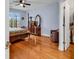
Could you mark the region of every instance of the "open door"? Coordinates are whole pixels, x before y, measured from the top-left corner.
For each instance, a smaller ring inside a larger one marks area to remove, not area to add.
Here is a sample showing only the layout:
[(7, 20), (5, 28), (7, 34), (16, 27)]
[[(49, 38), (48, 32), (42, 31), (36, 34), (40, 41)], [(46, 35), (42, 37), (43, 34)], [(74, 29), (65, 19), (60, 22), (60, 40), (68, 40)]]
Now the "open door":
[(70, 21), (69, 16), (69, 6), (67, 1), (60, 3), (60, 14), (59, 27), (59, 50), (63, 51), (67, 50), (68, 46), (69, 48), (70, 42), (70, 34), (69, 30), (70, 32), (69, 27), (69, 19)]
[(65, 2), (65, 38), (64, 43), (65, 41), (64, 45), (65, 43), (65, 49), (66, 51), (70, 44), (70, 27), (69, 29), (70, 21), (69, 23), (70, 19), (69, 15), (70, 17), (69, 8), (68, 2)]

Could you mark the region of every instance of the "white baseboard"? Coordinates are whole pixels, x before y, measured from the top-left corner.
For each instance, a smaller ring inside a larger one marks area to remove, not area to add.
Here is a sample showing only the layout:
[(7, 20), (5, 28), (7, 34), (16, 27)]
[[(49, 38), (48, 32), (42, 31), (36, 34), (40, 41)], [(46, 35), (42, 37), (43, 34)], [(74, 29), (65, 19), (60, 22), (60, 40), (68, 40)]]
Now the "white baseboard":
[(40, 35), (50, 37), (50, 35), (46, 34), (42, 34)]

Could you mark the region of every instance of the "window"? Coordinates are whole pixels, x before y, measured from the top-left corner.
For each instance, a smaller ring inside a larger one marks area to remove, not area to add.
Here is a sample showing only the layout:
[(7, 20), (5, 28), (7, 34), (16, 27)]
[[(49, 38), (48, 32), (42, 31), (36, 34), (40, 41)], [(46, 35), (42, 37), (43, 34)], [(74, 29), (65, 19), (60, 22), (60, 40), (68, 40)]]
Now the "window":
[(13, 28), (16, 27), (20, 27), (20, 17), (21, 19), (20, 14), (12, 12), (10, 12), (9, 15), (9, 27)]

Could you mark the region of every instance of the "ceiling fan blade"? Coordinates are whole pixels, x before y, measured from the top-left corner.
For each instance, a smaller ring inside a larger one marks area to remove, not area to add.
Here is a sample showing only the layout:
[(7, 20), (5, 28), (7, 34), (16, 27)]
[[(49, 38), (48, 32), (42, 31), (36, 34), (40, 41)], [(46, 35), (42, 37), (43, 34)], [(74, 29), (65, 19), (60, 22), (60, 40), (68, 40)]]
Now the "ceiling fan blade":
[(26, 3), (23, 4), (31, 6), (30, 5), (32, 4)]
[(27, 6), (23, 5), (23, 9), (24, 8)]
[(12, 1), (15, 3), (22, 3), (22, 0), (17, 0), (19, 1)]

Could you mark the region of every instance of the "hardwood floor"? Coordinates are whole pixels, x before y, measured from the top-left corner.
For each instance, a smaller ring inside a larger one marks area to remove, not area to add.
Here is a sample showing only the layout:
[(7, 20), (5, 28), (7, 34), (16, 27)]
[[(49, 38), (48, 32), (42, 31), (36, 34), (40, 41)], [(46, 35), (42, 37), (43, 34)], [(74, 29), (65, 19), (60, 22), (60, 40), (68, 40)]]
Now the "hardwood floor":
[(53, 43), (50, 39), (51, 38), (41, 37), (37, 37), (37, 41), (36, 46), (33, 41), (34, 40), (29, 39), (29, 41), (22, 41), (15, 43), (10, 46), (10, 59), (74, 59), (73, 55), (74, 57), (74, 46), (72, 45), (70, 45), (69, 49), (67, 51), (63, 52), (62, 52), (58, 50), (58, 46), (57, 43)]

